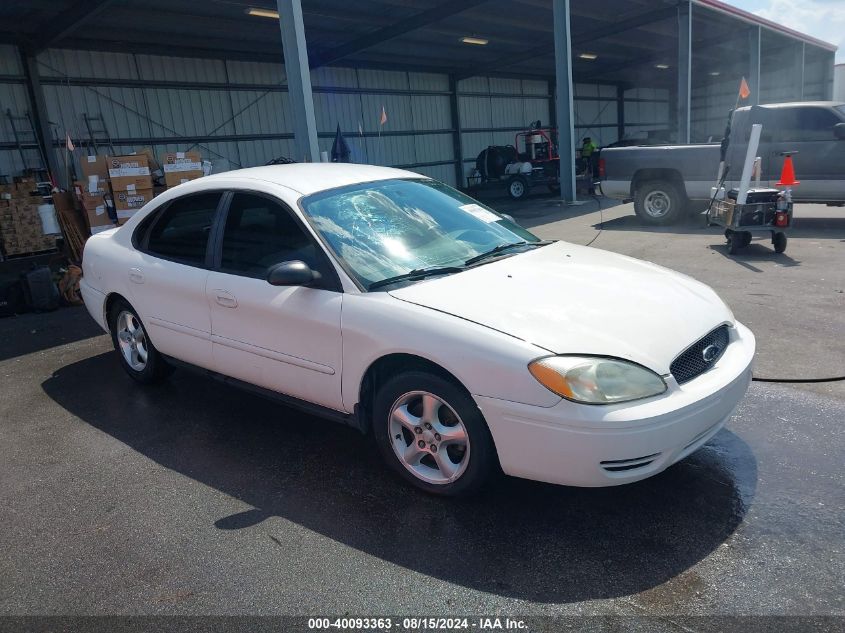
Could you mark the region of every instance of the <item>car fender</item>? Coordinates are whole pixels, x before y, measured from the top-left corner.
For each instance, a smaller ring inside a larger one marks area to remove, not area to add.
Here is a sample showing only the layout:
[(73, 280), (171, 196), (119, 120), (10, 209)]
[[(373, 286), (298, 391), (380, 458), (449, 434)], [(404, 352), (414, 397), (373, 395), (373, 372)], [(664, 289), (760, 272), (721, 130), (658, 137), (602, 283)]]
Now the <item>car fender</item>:
[(342, 396), (344, 407), (351, 412), (358, 402), (363, 379), (369, 367), (380, 358), (392, 354), (406, 354), (418, 356), (438, 365), (456, 377), (473, 396), (485, 396), (549, 408), (560, 402), (560, 397), (547, 390), (532, 377), (527, 368), (529, 361), (548, 354), (546, 350), (504, 333), (458, 317), (397, 299), (386, 293), (345, 294), (342, 315), (343, 353)]

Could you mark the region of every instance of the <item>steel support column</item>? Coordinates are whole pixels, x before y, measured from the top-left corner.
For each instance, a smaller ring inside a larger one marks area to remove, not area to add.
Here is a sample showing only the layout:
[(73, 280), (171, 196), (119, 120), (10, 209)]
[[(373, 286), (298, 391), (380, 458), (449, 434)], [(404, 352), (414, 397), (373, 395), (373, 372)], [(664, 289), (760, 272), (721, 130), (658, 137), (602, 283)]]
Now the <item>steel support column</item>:
[(558, 148), (560, 160), (560, 195), (563, 201), (574, 202), (576, 198), (575, 167), (573, 95), (571, 54), (570, 0), (553, 0), (553, 12), (555, 63), (555, 80), (557, 91), (555, 102), (555, 116), (558, 132)]
[(42, 155), (46, 163), (44, 167), (49, 171), (53, 179), (58, 183), (67, 187), (71, 184), (67, 181), (67, 170), (62, 168), (55, 151), (51, 134), (51, 128), (36, 59), (27, 51), (19, 49), (20, 56), (25, 76), (28, 95), (33, 112), (33, 119), (35, 126), (35, 130)]
[(458, 98), (458, 82), (454, 74), (449, 76), (451, 124), (453, 131), (452, 135), (453, 153), (455, 161), (455, 167), (456, 187), (460, 189), (464, 188), (465, 184), (463, 159), (462, 150), (462, 138), (460, 112)]
[(806, 58), (806, 43), (802, 42), (801, 45), (801, 55), (800, 84), (801, 82), (800, 100), (803, 101), (804, 99), (805, 72)]
[(751, 93), (748, 101), (748, 105), (759, 105), (760, 101), (760, 93), (761, 35), (761, 26), (752, 26), (749, 31), (749, 74), (747, 81)]
[(678, 5), (678, 79), (677, 102), (678, 143), (690, 143), (690, 136), (691, 78), (692, 55), (691, 51), (692, 35), (692, 9), (690, 1), (686, 1)]
[(617, 85), (616, 89), (617, 93), (616, 99), (617, 103), (617, 140), (623, 140), (625, 133), (625, 100), (624, 96), (625, 90), (623, 86)]
[(281, 31), (285, 69), (292, 115), (296, 150), (295, 160), (316, 162), (320, 159), (313, 99), (301, 4), (301, 0), (277, 0)]

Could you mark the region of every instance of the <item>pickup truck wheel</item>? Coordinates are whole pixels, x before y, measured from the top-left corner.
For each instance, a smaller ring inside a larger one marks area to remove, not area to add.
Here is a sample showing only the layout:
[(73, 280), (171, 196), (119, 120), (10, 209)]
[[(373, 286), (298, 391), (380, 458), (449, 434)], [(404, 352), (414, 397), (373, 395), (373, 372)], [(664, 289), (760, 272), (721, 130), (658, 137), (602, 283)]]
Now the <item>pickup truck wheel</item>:
[(528, 195), (529, 189), (529, 185), (527, 179), (522, 176), (515, 176), (508, 182), (508, 193), (512, 199), (517, 200), (523, 199)]
[(644, 223), (651, 225), (666, 225), (675, 222), (681, 215), (686, 205), (685, 197), (681, 194), (676, 185), (665, 181), (649, 181), (640, 184), (637, 188), (634, 203), (635, 212)]

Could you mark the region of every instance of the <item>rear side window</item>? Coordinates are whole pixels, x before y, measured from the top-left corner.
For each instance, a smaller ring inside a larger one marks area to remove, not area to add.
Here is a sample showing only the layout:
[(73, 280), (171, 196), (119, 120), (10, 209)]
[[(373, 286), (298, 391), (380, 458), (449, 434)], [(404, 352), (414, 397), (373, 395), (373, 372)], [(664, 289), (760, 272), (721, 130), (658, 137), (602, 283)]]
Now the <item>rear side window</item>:
[(195, 266), (204, 266), (207, 246), (215, 215), (221, 196), (219, 192), (188, 196), (172, 201), (153, 224), (148, 237), (146, 250), (151, 254)]
[(765, 136), (769, 136), (773, 142), (830, 141), (835, 140), (833, 129), (836, 124), (841, 122), (840, 118), (832, 111), (822, 107), (805, 107), (795, 108), (784, 107), (773, 109), (771, 117), (771, 130), (768, 135), (765, 124), (763, 132)]

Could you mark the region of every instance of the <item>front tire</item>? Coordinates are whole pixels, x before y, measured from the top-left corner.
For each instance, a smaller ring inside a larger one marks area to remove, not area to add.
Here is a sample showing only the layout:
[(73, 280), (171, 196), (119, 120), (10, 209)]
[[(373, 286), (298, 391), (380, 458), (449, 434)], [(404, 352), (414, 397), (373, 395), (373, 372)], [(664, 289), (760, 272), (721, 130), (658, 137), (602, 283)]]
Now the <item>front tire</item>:
[(637, 215), (646, 225), (667, 225), (676, 222), (681, 216), (687, 205), (686, 196), (682, 194), (677, 186), (667, 181), (648, 181), (640, 184), (635, 191), (634, 208)]
[(119, 300), (109, 309), (109, 323), (112, 340), (121, 362), (121, 366), (132, 379), (142, 384), (153, 384), (163, 380), (172, 373), (172, 369), (153, 345), (147, 334), (142, 321), (130, 304), (123, 300)]
[(439, 376), (421, 371), (409, 371), (390, 378), (379, 388), (374, 401), (372, 427), (376, 443), (382, 456), (391, 468), (407, 482), (429, 493), (445, 496), (462, 496), (476, 492), (490, 479), (496, 464), (495, 447), (483, 416), (469, 394), (454, 383)]

